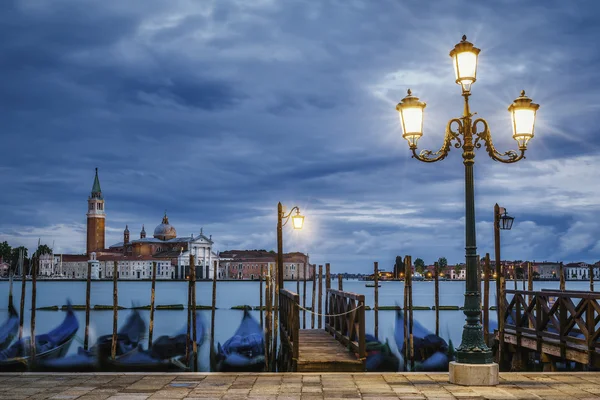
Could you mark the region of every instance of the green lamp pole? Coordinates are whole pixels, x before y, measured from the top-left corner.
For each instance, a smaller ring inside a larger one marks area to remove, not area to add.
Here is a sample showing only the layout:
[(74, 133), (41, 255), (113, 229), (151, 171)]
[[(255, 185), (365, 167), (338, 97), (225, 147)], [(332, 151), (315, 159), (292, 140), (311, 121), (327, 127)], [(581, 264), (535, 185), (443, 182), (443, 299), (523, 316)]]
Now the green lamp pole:
[(494, 146), (488, 124), (483, 118), (474, 119), (469, 106), (469, 97), (471, 93), (471, 86), (476, 80), (477, 61), (480, 50), (476, 48), (463, 36), (462, 41), (456, 45), (450, 53), (455, 71), (456, 83), (461, 85), (464, 99), (463, 117), (451, 119), (447, 124), (443, 145), (439, 151), (423, 150), (417, 154), (417, 141), (423, 134), (423, 112), (426, 105), (413, 96), (409, 88), (407, 96), (395, 107), (399, 112), (404, 137), (408, 142), (413, 158), (425, 162), (436, 162), (445, 159), (452, 146), (463, 149), (462, 157), (465, 168), (466, 243), (466, 283), (464, 307), (466, 322), (463, 329), (461, 345), (457, 349), (457, 362), (467, 364), (492, 364), (492, 353), (484, 341), (482, 327), (479, 321), (480, 313), (480, 289), (478, 282), (473, 167), (476, 149), (480, 148), (483, 143), (489, 156), (496, 161), (507, 163), (513, 163), (522, 159), (527, 148), (528, 141), (533, 137), (536, 112), (540, 106), (526, 96), (524, 91), (508, 108), (512, 118), (513, 138), (517, 141), (519, 152), (511, 150), (500, 154)]
[[(299, 208), (295, 206), (286, 214), (284, 210), (284, 206), (279, 201), (278, 206), (277, 235), (277, 280), (279, 288), (283, 289), (284, 282), (283, 261), (283, 243), (282, 234), (283, 228), (291, 217), (293, 228), (299, 230), (303, 228), (304, 216), (301, 215)], [(296, 214), (292, 216), (293, 211), (296, 211)]]

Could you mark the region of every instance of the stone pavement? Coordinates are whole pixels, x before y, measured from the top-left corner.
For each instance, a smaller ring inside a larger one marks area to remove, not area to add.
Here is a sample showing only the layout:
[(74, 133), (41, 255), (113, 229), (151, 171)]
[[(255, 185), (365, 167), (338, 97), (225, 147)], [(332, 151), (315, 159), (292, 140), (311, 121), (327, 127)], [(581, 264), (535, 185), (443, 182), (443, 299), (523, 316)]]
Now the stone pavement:
[(600, 399), (600, 373), (502, 373), (500, 378), (501, 384), (495, 388), (477, 387), (463, 387), (447, 383), (448, 373), (381, 373), (269, 374), (204, 374), (200, 373), (176, 374), (40, 374), (29, 373), (0, 374), (0, 399), (74, 399), (85, 400), (192, 399), (295, 399), (299, 400), (320, 399), (516, 399)]

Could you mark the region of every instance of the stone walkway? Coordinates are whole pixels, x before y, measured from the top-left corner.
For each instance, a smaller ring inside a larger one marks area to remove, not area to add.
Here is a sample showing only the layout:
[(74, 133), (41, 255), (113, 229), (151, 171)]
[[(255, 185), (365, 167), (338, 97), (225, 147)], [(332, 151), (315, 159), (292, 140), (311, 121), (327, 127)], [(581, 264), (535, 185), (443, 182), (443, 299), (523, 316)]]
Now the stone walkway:
[(385, 399), (389, 398), (412, 399), (600, 399), (600, 373), (501, 373), (501, 385), (494, 388), (476, 387), (463, 387), (447, 383), (447, 373), (432, 374), (412, 373), (383, 374), (371, 373), (347, 374), (195, 374), (0, 374), (0, 399), (74, 399), (85, 400), (192, 399), (277, 399), (281, 400), (336, 399)]

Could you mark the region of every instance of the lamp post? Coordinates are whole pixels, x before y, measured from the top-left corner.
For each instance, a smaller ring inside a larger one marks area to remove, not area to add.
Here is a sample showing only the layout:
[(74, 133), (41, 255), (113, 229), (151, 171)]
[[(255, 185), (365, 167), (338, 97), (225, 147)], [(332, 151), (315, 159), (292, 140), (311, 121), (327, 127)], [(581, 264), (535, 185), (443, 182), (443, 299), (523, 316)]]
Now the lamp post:
[(500, 322), (500, 305), (501, 301), (500, 296), (500, 287), (501, 283), (500, 281), (502, 273), (501, 266), (500, 239), (500, 230), (511, 230), (514, 221), (514, 217), (508, 216), (506, 209), (500, 206), (496, 203), (494, 207), (494, 233), (495, 255), (495, 268), (496, 290), (496, 302), (498, 318)]
[[(293, 228), (299, 230), (303, 228), (304, 216), (301, 215), (299, 209), (296, 205), (286, 215), (283, 206), (280, 201), (278, 204), (278, 214), (277, 237), (277, 246), (278, 250), (277, 257), (277, 277), (279, 288), (283, 289), (284, 282), (283, 265), (283, 253), (282, 230), (291, 217)], [(292, 216), (293, 211), (296, 211), (296, 214)]]
[(483, 118), (474, 119), (469, 106), (472, 85), (476, 80), (477, 63), (480, 50), (462, 36), (462, 41), (455, 46), (450, 53), (455, 71), (456, 83), (461, 85), (464, 107), (462, 117), (448, 120), (442, 147), (436, 152), (426, 149), (417, 154), (417, 142), (423, 134), (423, 115), (426, 104), (413, 95), (409, 88), (408, 95), (395, 107), (399, 112), (403, 136), (408, 142), (413, 158), (425, 162), (436, 162), (446, 158), (452, 146), (463, 149), (463, 163), (465, 167), (466, 249), (466, 283), (464, 309), (466, 324), (463, 329), (461, 345), (457, 349), (457, 363), (453, 363), (450, 368), (450, 382), (462, 384), (475, 384), (475, 375), (470, 367), (473, 363), (490, 366), (490, 378), (480, 381), (480, 384), (494, 385), (498, 383), (497, 364), (492, 364), (492, 353), (484, 341), (482, 327), (479, 321), (480, 312), (476, 246), (473, 169), (475, 150), (484, 145), (489, 156), (496, 161), (507, 163), (513, 163), (523, 159), (529, 141), (534, 135), (535, 116), (539, 106), (526, 96), (524, 91), (508, 108), (512, 118), (513, 139), (517, 141), (519, 152), (512, 150), (502, 153), (498, 152), (494, 146), (488, 124)]

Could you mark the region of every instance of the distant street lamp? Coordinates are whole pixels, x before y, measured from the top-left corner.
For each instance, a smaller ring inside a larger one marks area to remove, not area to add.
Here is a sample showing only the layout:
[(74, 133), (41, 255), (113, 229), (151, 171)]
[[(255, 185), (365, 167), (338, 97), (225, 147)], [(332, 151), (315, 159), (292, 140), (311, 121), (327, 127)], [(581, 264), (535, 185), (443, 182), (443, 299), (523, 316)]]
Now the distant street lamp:
[[(283, 253), (282, 230), (291, 217), (292, 221), (292, 225), (294, 229), (299, 230), (303, 228), (304, 216), (301, 215), (298, 207), (294, 206), (289, 213), (285, 214), (283, 209), (283, 205), (279, 201), (278, 206), (278, 213), (277, 236), (277, 246), (278, 250), (277, 257), (277, 279), (279, 288), (283, 289), (284, 280), (283, 265)], [(292, 216), (293, 211), (296, 211), (296, 214)]]
[[(426, 104), (413, 95), (409, 89), (408, 94), (396, 107), (399, 113), (403, 136), (408, 142), (413, 158), (425, 162), (436, 162), (446, 158), (452, 146), (463, 149), (463, 163), (465, 167), (466, 244), (466, 284), (464, 310), (466, 317), (466, 324), (463, 329), (462, 342), (457, 349), (457, 362), (450, 366), (450, 381), (456, 383), (471, 384), (469, 368), (463, 364), (486, 364), (497, 373), (497, 364), (492, 364), (492, 353), (484, 341), (482, 327), (479, 322), (480, 312), (480, 289), (478, 285), (473, 170), (475, 149), (480, 148), (483, 143), (488, 154), (494, 160), (505, 163), (513, 163), (523, 159), (529, 141), (534, 135), (535, 116), (539, 106), (526, 96), (524, 91), (508, 108), (512, 119), (513, 138), (518, 144), (519, 153), (512, 150), (500, 154), (494, 146), (488, 124), (483, 118), (473, 120), (468, 101), (472, 84), (476, 81), (477, 63), (480, 50), (462, 36), (462, 41), (455, 46), (450, 53), (455, 71), (456, 83), (461, 85), (464, 102), (463, 117), (448, 120), (442, 148), (436, 152), (424, 150), (417, 154), (417, 142), (423, 134), (423, 115)], [(495, 379), (488, 379), (487, 384), (497, 384), (497, 374)], [(467, 377), (458, 376), (462, 373)], [(456, 131), (451, 130), (456, 125)]]

